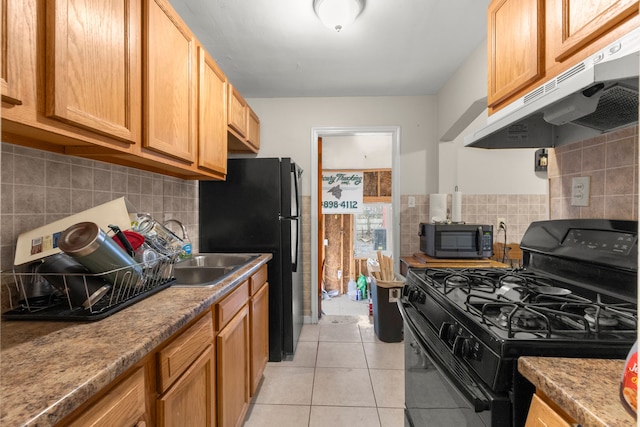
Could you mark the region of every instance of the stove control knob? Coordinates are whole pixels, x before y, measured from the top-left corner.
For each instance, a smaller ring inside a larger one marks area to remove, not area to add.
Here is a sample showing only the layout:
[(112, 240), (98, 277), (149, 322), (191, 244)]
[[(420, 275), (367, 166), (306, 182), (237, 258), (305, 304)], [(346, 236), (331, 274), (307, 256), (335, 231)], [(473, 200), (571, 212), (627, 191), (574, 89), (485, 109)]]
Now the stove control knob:
[(421, 292), (417, 289), (413, 289), (409, 291), (408, 298), (409, 302), (421, 302)]
[(453, 351), (456, 356), (469, 359), (478, 359), (479, 354), (478, 347), (473, 339), (460, 336), (458, 336), (454, 343)]
[(446, 342), (453, 343), (458, 333), (458, 328), (456, 324), (448, 323), (442, 323), (439, 333), (439, 337)]

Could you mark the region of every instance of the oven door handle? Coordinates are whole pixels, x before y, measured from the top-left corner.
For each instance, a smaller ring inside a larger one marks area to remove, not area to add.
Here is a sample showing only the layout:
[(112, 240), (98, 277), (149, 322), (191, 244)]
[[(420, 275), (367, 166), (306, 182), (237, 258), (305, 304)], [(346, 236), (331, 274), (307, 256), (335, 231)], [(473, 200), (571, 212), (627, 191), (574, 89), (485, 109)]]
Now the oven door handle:
[[(485, 393), (483, 393), (479, 385), (466, 384), (464, 379), (459, 377), (459, 373), (453, 373), (453, 377), (458, 377), (457, 380), (453, 380), (447, 370), (442, 367), (444, 364), (437, 355), (436, 351), (423, 339), (421, 334), (418, 333), (415, 325), (411, 318), (407, 314), (403, 305), (398, 301), (398, 306), (409, 330), (411, 337), (416, 341), (416, 345), (410, 344), (414, 351), (419, 350), (423, 357), (427, 363), (434, 366), (440, 373), (442, 378), (452, 390), (457, 390), (473, 407), (475, 412), (481, 412), (491, 409), (491, 403)], [(411, 338), (405, 335), (406, 340)]]

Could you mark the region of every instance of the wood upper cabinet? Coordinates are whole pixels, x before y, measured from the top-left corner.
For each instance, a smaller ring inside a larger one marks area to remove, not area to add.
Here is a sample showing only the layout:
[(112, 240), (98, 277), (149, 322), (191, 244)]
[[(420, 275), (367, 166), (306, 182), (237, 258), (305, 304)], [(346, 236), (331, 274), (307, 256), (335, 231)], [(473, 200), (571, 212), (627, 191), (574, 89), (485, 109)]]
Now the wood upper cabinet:
[(226, 175), (227, 163), (227, 86), (226, 77), (203, 47), (198, 45), (198, 67), (199, 71), (198, 80), (199, 84), (198, 121), (198, 166), (203, 169)]
[(260, 146), (260, 121), (256, 113), (248, 106), (248, 127), (247, 143), (257, 151), (259, 150)]
[[(25, 13), (24, 8), (34, 7), (32, 3), (23, 3), (19, 0), (1, 0), (1, 44), (1, 52), (2, 56), (0, 66), (0, 86), (2, 98), (2, 102), (15, 105), (22, 104), (22, 94), (20, 66), (24, 61), (25, 49), (20, 44), (19, 37), (25, 25), (28, 25), (28, 20), (29, 12)], [(22, 34), (23, 37), (28, 34)]]
[(139, 142), (141, 137), (141, 6), (138, 0), (54, 0), (47, 2), (46, 25), (46, 58), (45, 114), (50, 117), (131, 143)]
[(144, 368), (137, 368), (134, 372), (118, 383), (107, 392), (96, 402), (90, 406), (77, 417), (69, 422), (64, 422), (59, 425), (74, 427), (100, 427), (146, 425), (147, 415), (145, 400), (146, 391), (145, 384)]
[(547, 81), (554, 78), (617, 40), (640, 25), (639, 0), (493, 0), (488, 9), (488, 105), (490, 114), (534, 90)]
[(196, 39), (166, 0), (147, 0), (145, 18), (145, 94), (144, 101), (145, 135), (143, 147), (188, 162), (195, 162), (196, 150), (197, 103), (196, 88), (197, 74)]
[(247, 134), (248, 116), (247, 104), (242, 96), (233, 85), (228, 84), (228, 105), (227, 109), (228, 117), (228, 125), (232, 132), (235, 132), (236, 136), (242, 139), (246, 138)]
[(586, 5), (584, 0), (557, 0), (553, 3), (556, 9), (552, 11), (555, 19), (549, 35), (549, 48), (555, 60), (561, 62), (575, 54), (612, 29), (638, 12), (639, 4), (638, 0), (590, 0)]
[(498, 104), (542, 77), (544, 70), (544, 0), (494, 0), (488, 7), (488, 105), (492, 106)]
[(258, 153), (260, 145), (260, 121), (256, 113), (250, 107), (246, 101), (238, 91), (230, 84), (228, 84), (228, 104), (227, 111), (229, 136), (228, 143), (228, 151), (239, 153)]

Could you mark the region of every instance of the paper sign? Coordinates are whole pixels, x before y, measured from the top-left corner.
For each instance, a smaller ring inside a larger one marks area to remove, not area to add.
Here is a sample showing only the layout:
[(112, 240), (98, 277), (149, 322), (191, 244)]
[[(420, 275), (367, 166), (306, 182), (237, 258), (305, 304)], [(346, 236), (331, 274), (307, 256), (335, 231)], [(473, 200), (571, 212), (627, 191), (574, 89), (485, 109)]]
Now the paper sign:
[(322, 214), (350, 214), (363, 212), (363, 172), (345, 172), (333, 171), (331, 172), (323, 172), (322, 177)]

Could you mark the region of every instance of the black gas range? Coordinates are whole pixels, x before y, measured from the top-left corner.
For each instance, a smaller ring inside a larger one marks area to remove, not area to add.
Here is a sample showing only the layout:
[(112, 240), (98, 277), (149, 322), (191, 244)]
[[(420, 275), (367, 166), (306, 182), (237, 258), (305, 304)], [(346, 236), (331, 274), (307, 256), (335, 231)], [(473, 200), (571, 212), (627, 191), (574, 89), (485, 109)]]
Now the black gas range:
[(533, 222), (520, 242), (524, 257), (523, 268), (410, 269), (399, 305), (405, 323), (406, 417), (409, 425), (462, 426), (523, 426), (534, 387), (517, 373), (517, 358), (521, 356), (540, 356), (624, 359), (637, 337), (637, 222), (600, 220), (556, 220)]

